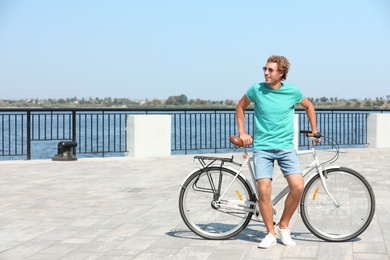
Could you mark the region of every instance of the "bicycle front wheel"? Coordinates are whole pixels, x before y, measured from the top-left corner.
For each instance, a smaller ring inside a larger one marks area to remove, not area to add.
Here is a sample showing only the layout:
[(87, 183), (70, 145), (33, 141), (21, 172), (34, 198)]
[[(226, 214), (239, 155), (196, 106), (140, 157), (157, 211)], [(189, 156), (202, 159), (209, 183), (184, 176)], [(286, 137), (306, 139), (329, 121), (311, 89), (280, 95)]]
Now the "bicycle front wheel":
[(309, 181), (304, 190), (300, 206), (302, 220), (308, 229), (316, 236), (326, 241), (335, 242), (340, 242), (350, 240), (356, 237), (366, 230), (370, 223), (374, 215), (375, 207), (375, 197), (372, 188), (366, 179), (359, 173), (349, 168), (342, 167), (331, 169), (324, 171), (325, 181), (330, 194), (335, 201), (327, 194), (323, 186), (320, 176), (318, 175)]
[(242, 177), (230, 169), (218, 167), (212, 167), (198, 170), (185, 181), (180, 190), (179, 201), (179, 208), (181, 216), (188, 228), (201, 237), (208, 239), (226, 239), (232, 237), (242, 231), (249, 223), (253, 214), (254, 204), (254, 195), (247, 183)]

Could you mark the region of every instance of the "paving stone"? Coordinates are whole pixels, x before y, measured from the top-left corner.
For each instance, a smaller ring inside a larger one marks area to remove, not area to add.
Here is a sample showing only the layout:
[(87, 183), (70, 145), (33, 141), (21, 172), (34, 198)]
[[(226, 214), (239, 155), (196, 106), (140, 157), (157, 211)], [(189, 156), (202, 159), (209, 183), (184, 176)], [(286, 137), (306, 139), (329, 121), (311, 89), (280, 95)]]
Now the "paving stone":
[[(189, 172), (198, 167), (198, 163), (193, 161), (193, 155), (179, 155), (155, 158), (84, 158), (74, 162), (56, 162), (49, 160), (15, 161), (0, 161), (0, 259), (138, 259), (297, 259), (389, 259), (390, 237), (390, 172), (390, 148), (363, 148), (361, 149), (343, 149), (339, 159), (334, 165), (343, 165), (359, 171), (369, 180), (376, 195), (376, 211), (373, 221), (364, 233), (352, 241), (337, 243), (325, 242), (311, 234), (304, 225), (298, 212), (293, 217), (290, 224), (293, 238), (298, 244), (294, 247), (287, 247), (279, 243), (267, 250), (257, 248), (258, 244), (265, 235), (265, 229), (262, 223), (253, 221), (236, 237), (226, 240), (207, 240), (199, 237), (190, 231), (182, 221), (178, 208), (178, 194), (180, 185)], [(278, 190), (285, 186), (285, 181), (277, 166), (273, 184), (273, 195), (277, 194)], [(332, 153), (325, 151), (318, 151), (321, 159), (332, 158)], [(277, 215), (275, 219), (279, 218), (282, 212), (284, 199), (276, 207)], [(302, 158), (302, 166), (311, 159)], [(242, 154), (236, 153), (235, 158), (240, 159)], [(231, 156), (220, 154), (221, 157)]]

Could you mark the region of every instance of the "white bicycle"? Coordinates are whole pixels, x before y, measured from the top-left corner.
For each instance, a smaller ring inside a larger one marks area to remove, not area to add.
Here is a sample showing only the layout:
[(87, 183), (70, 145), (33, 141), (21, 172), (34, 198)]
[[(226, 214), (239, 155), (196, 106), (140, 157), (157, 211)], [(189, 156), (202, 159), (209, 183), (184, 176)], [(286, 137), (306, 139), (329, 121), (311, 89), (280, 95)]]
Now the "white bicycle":
[[(249, 223), (253, 219), (261, 222), (258, 206), (257, 182), (255, 181), (252, 163), (253, 159), (249, 155), (240, 138), (232, 135), (230, 142), (243, 149), (245, 161), (239, 164), (233, 160), (233, 156), (229, 158), (202, 156), (194, 156), (200, 163), (202, 167), (189, 174), (180, 186), (179, 197), (179, 208), (181, 216), (188, 228), (201, 237), (215, 240), (231, 238), (241, 232)], [(299, 207), (302, 220), (305, 225), (312, 234), (325, 241), (340, 242), (350, 240), (358, 236), (367, 229), (374, 215), (375, 207), (375, 197), (370, 184), (360, 173), (346, 167), (325, 165), (337, 160), (339, 153), (338, 147), (334, 146), (336, 150), (335, 156), (326, 163), (320, 163), (315, 148), (315, 140), (324, 136), (314, 136), (308, 131), (301, 131), (301, 133), (306, 134), (309, 140), (309, 150), (299, 151), (298, 154), (312, 154), (314, 160), (302, 171), (305, 179), (305, 186)], [(274, 207), (290, 191), (287, 185), (272, 201)], [(242, 172), (247, 165), (249, 169), (250, 181), (246, 178)]]

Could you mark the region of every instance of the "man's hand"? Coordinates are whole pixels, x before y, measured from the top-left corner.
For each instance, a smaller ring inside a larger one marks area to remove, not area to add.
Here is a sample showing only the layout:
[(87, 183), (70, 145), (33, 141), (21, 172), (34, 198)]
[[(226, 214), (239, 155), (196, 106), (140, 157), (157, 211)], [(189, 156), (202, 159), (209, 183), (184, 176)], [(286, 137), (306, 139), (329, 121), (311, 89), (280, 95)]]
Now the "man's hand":
[(313, 136), (316, 138), (315, 142), (317, 145), (321, 143), (322, 137), (322, 135), (318, 132), (312, 132)]
[(246, 133), (242, 133), (244, 134), (240, 134), (239, 137), (242, 139), (244, 146), (247, 146), (253, 143), (253, 138), (249, 135)]

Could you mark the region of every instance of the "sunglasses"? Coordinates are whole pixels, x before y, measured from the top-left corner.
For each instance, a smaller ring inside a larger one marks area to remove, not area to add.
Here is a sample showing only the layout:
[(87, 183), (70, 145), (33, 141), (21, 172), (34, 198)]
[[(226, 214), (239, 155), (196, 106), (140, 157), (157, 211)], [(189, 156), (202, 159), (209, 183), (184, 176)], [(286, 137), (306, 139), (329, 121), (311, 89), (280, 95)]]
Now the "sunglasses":
[(266, 72), (268, 68), (269, 73), (273, 73), (274, 71), (274, 69), (270, 68), (263, 67), (263, 71)]

